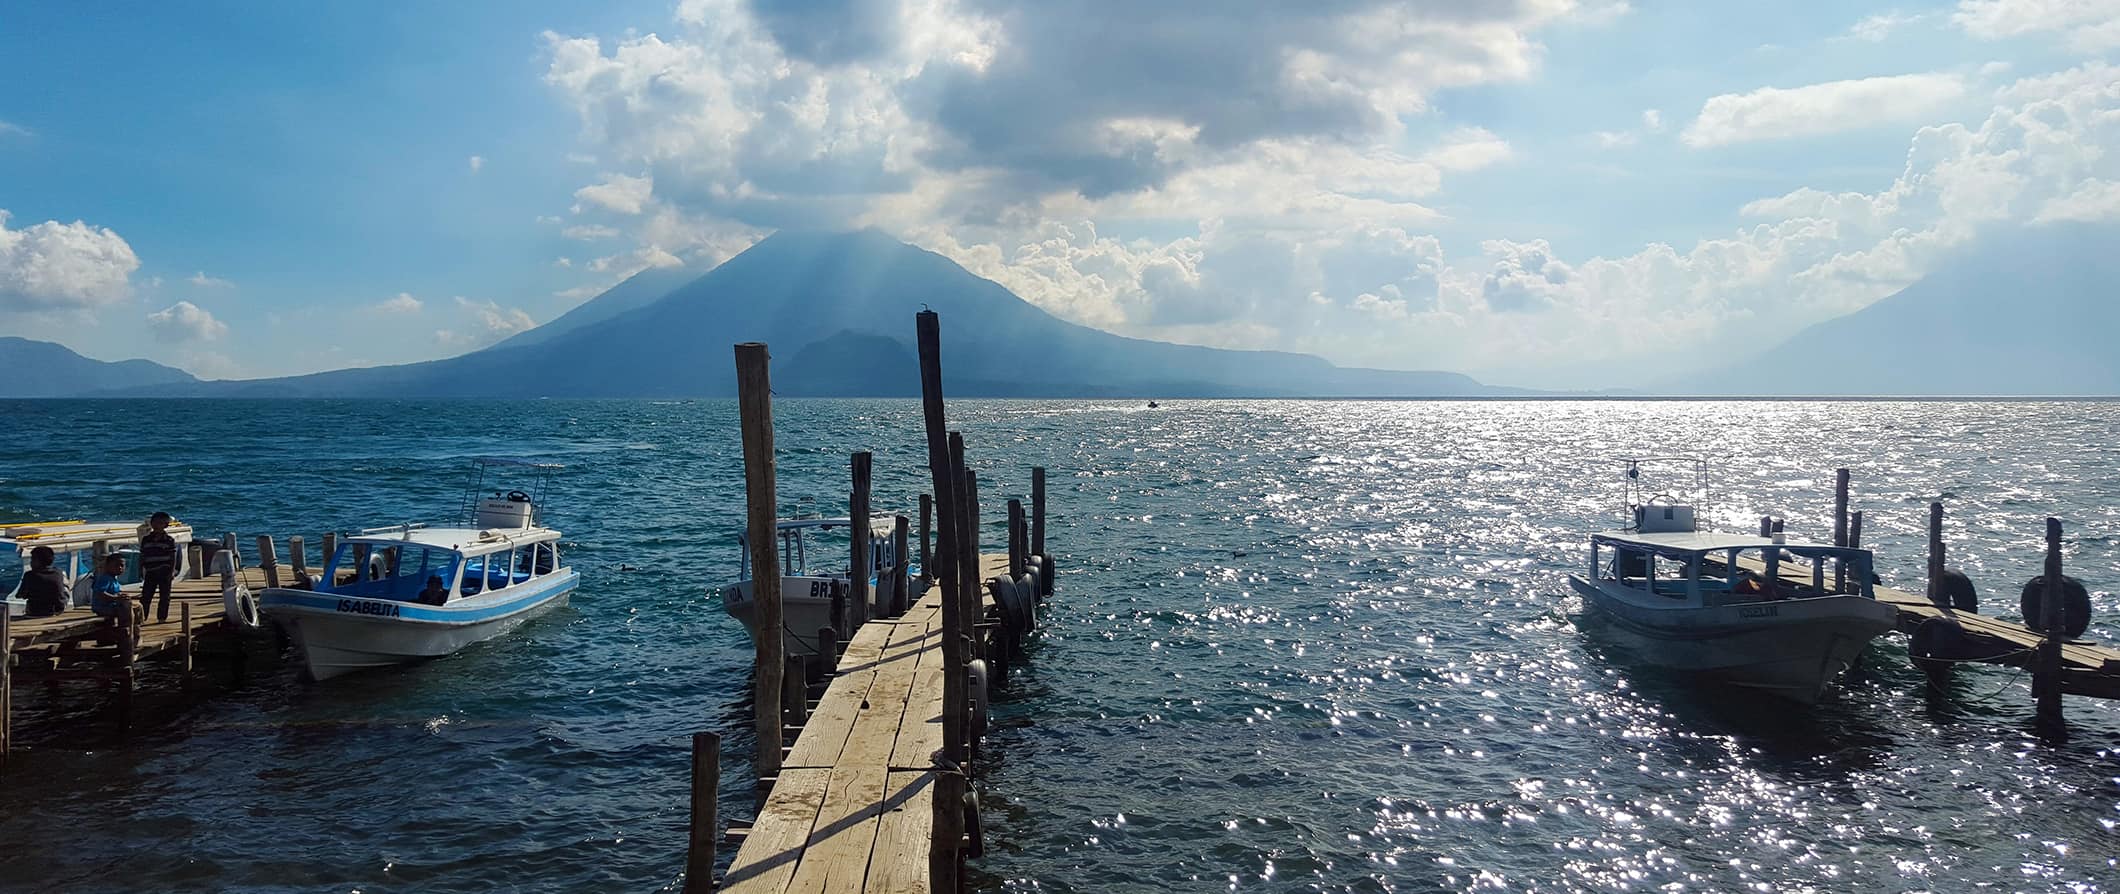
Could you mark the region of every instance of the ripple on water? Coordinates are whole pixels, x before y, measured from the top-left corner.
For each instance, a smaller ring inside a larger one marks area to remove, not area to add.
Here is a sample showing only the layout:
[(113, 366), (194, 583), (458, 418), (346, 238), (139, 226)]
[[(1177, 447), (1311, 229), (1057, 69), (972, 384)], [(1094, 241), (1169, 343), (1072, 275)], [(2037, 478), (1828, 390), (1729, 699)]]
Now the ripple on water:
[[(1607, 458), (1681, 450), (1718, 458), (1713, 523), (1742, 530), (1771, 512), (1801, 533), (1827, 530), (1832, 467), (1848, 466), (1886, 577), (1918, 579), (1927, 501), (1950, 494), (1952, 555), (2002, 615), (2038, 564), (2039, 518), (2053, 512), (2070, 525), (2070, 566), (2094, 591), (2093, 637), (2120, 639), (2120, 458), (2112, 403), (1185, 402), (1148, 414), (1107, 402), (987, 401), (953, 404), (993, 499), (1026, 488), (1030, 465), (1048, 465), (1061, 584), (1031, 666), (1014, 676), (982, 758), (990, 851), (975, 869), (980, 888), (1023, 891), (1242, 890), (2112, 890), (2120, 848), (2119, 715), (2111, 705), (2071, 700), (2078, 745), (2048, 750), (2026, 741), (2027, 685), (2006, 669), (1967, 669), (1934, 701), (1897, 642), (1883, 641), (1821, 706), (1798, 712), (1651, 672), (1602, 644), (1560, 578), (1580, 560), (1582, 533), (1610, 521), (1617, 483)], [(0, 835), (23, 842), (56, 828), (108, 830), (107, 847), (0, 850), (0, 879), (34, 888), (83, 891), (120, 876), (147, 888), (489, 890), (498, 880), (551, 890), (644, 890), (675, 884), (684, 852), (689, 733), (725, 730), (725, 778), (748, 775), (747, 640), (704, 594), (729, 571), (743, 494), (731, 402), (372, 403), (323, 401), (222, 406), (256, 422), (229, 432), (155, 421), (203, 412), (195, 403), (110, 403), (111, 413), (73, 414), (57, 403), (1, 403), (12, 454), (0, 477), (0, 520), (64, 514), (134, 515), (150, 500), (212, 530), (320, 533), (451, 509), (463, 457), (487, 452), (549, 455), (569, 464), (551, 512), (585, 581), (572, 606), (504, 639), (419, 668), (305, 687), (284, 667), (212, 698), (150, 697), (152, 722), (132, 741), (42, 739), (9, 772), (41, 783), (0, 790)], [(918, 406), (910, 401), (792, 401), (776, 406), (784, 513), (842, 511), (847, 451), (876, 451), (876, 506), (910, 508), (925, 482)], [(493, 436), (490, 445), (443, 444), (394, 421), (445, 413)], [(750, 816), (748, 795), (730, 791), (722, 815)], [(276, 432), (331, 432), (299, 443)]]

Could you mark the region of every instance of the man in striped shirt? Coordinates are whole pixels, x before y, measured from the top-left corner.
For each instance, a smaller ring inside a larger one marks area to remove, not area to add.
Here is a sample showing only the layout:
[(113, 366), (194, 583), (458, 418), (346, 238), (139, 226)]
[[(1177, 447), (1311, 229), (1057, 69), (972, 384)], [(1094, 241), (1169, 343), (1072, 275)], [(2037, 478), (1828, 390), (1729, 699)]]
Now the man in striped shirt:
[(180, 557), (176, 540), (165, 531), (172, 519), (168, 512), (157, 511), (150, 518), (151, 531), (141, 537), (139, 546), (142, 576), (141, 605), (142, 612), (159, 591), (160, 599), (157, 609), (157, 621), (167, 621), (172, 595), (172, 585)]

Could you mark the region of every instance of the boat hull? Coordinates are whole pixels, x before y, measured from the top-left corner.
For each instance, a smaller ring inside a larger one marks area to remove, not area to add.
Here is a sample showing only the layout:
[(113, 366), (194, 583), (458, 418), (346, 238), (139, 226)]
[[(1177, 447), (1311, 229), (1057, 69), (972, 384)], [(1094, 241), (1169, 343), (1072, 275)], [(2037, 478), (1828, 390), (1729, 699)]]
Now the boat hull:
[(1620, 592), (1570, 574), (1571, 585), (1606, 623), (1604, 633), (1648, 663), (1808, 704), (1815, 702), (1838, 675), (1853, 664), (1870, 640), (1896, 628), (1896, 609), (1861, 596), (1842, 595), (1704, 607), (1662, 607), (1642, 604), (1633, 590)]
[(260, 609), (268, 619), (285, 630), (302, 655), (308, 676), (319, 681), (355, 672), (445, 656), (474, 643), (499, 636), (566, 603), (579, 582), (578, 573), (563, 569), (508, 589), (438, 606), (270, 587), (259, 596)]
[[(787, 655), (812, 656), (818, 655), (817, 632), (832, 625), (832, 600), (829, 595), (833, 586), (845, 586), (844, 578), (802, 577), (782, 577), (783, 647)], [(742, 581), (722, 588), (723, 609), (728, 615), (742, 623), (756, 643), (758, 628), (750, 581)]]

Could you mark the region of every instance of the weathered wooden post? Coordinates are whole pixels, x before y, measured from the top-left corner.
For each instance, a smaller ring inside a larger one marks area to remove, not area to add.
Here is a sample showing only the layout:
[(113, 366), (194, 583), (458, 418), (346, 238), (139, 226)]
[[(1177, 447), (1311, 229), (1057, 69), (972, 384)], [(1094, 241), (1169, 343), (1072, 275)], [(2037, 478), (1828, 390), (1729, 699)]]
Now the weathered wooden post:
[(1772, 529), (1772, 516), (1762, 516), (1760, 521), (1759, 532), (1759, 537), (1767, 537), (1771, 535)]
[[(806, 662), (804, 656), (790, 654), (785, 657), (785, 666), (783, 674), (783, 717), (784, 729), (797, 728), (807, 725), (808, 695), (806, 680)], [(824, 660), (823, 656), (817, 656), (820, 663)]]
[(1030, 551), (1032, 555), (1041, 556), (1046, 555), (1046, 471), (1043, 466), (1032, 468), (1032, 493), (1030, 529)]
[(1929, 507), (1928, 538), (1927, 585), (1926, 596), (1933, 605), (1943, 608), (1950, 608), (1950, 600), (1943, 588), (1946, 555), (1943, 534), (1944, 508), (1942, 502), (1932, 502)]
[[(933, 571), (924, 554), (923, 571), (943, 586), (942, 608), (944, 684), (942, 719), (944, 752), (938, 759), (932, 812), (934, 839), (930, 848), (929, 879), (931, 891), (950, 894), (960, 888), (961, 844), (964, 832), (963, 802), (967, 783), (961, 769), (966, 759), (967, 686), (963, 639), (968, 626), (955, 595), (959, 584), (953, 573)], [(915, 317), (923, 396), (923, 408), (940, 556), (946, 559), (955, 551), (958, 466), (953, 462), (945, 419), (940, 363), (939, 318), (933, 311), (922, 311)], [(926, 549), (926, 537), (923, 531), (923, 553)]]
[(181, 654), (181, 673), (188, 680), (192, 674), (195, 654), (191, 613), (191, 603), (181, 601), (178, 605), (180, 616)]
[(292, 565), (297, 581), (314, 578), (309, 572), (306, 560), (306, 539), (301, 535), (291, 535), (289, 539), (289, 551)]
[(958, 489), (959, 513), (957, 547), (955, 561), (959, 584), (957, 595), (960, 602), (960, 614), (964, 621), (964, 633), (969, 639), (969, 658), (985, 658), (985, 643), (977, 625), (983, 620), (980, 546), (977, 477), (964, 461), (964, 442), (960, 432), (951, 432), (950, 447), (953, 459), (961, 471)]
[(1007, 501), (1008, 524), (1010, 533), (1009, 574), (1011, 581), (1025, 573), (1029, 557), (1028, 538), (1025, 528), (1025, 516), (1022, 501), (1017, 498), (1012, 498)]
[(186, 543), (185, 554), (186, 572), (182, 578), (193, 580), (202, 579), (207, 572), (204, 568), (203, 547), (199, 542)]
[(824, 627), (819, 629), (817, 636), (820, 680), (828, 680), (836, 674), (836, 667), (841, 654), (839, 632), (831, 627)]
[(337, 551), (337, 534), (333, 532), (326, 532), (321, 538), (321, 559), (320, 570), (328, 569), (333, 558)]
[(231, 565), (239, 576), (243, 565), (236, 536), (233, 532), (226, 532), (222, 539), (222, 548), (229, 553)]
[(716, 849), (720, 740), (719, 733), (701, 732), (692, 735), (691, 770), (691, 807), (685, 890), (689, 894), (714, 891), (716, 886), (712, 875), (716, 861)]
[(759, 777), (777, 776), (781, 765), (782, 742), (781, 709), (784, 663), (782, 597), (777, 525), (776, 466), (774, 451), (768, 349), (764, 343), (748, 342), (734, 346), (739, 399), (740, 428), (745, 466), (749, 543), (752, 553), (755, 660), (754, 665), (755, 688), (754, 701), (757, 742), (756, 766)]
[(2066, 742), (2068, 735), (2063, 713), (2061, 683), (2061, 646), (2064, 633), (2063, 609), (2064, 589), (2062, 550), (2062, 524), (2058, 518), (2048, 517), (2046, 521), (2045, 596), (2041, 607), (2042, 638), (2035, 654), (2034, 687), (2036, 701), (2035, 722), (2040, 734), (2051, 741)]
[[(1848, 547), (1850, 487), (1850, 469), (1840, 467), (1836, 472), (1834, 515), (1834, 546)], [(1835, 561), (1834, 592), (1846, 592), (1847, 562), (1844, 557)]]
[(847, 585), (841, 581), (833, 581), (830, 585), (829, 597), (830, 601), (829, 620), (836, 637), (849, 632), (849, 605), (847, 593)]
[(875, 613), (872, 582), (870, 503), (872, 474), (872, 454), (867, 451), (853, 453), (851, 460), (852, 488), (849, 503), (851, 558), (851, 570), (853, 625), (856, 630)]
[(261, 534), (256, 537), (260, 566), (265, 576), (267, 586), (277, 588), (281, 586), (276, 545), (271, 535)]
[(11, 745), (12, 706), (11, 702), (13, 657), (12, 650), (11, 610), (0, 604), (0, 770), (4, 770)]

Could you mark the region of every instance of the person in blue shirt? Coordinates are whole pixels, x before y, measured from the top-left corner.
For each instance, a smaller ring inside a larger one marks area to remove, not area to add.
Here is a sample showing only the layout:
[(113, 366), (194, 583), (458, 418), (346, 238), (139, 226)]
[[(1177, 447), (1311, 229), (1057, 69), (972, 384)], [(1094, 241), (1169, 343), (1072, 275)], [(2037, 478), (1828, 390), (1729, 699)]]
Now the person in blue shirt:
[(143, 619), (144, 609), (123, 596), (121, 579), (125, 569), (124, 558), (116, 553), (104, 557), (102, 565), (91, 581), (92, 610), (99, 616), (117, 618), (129, 614), (131, 623), (135, 626)]

